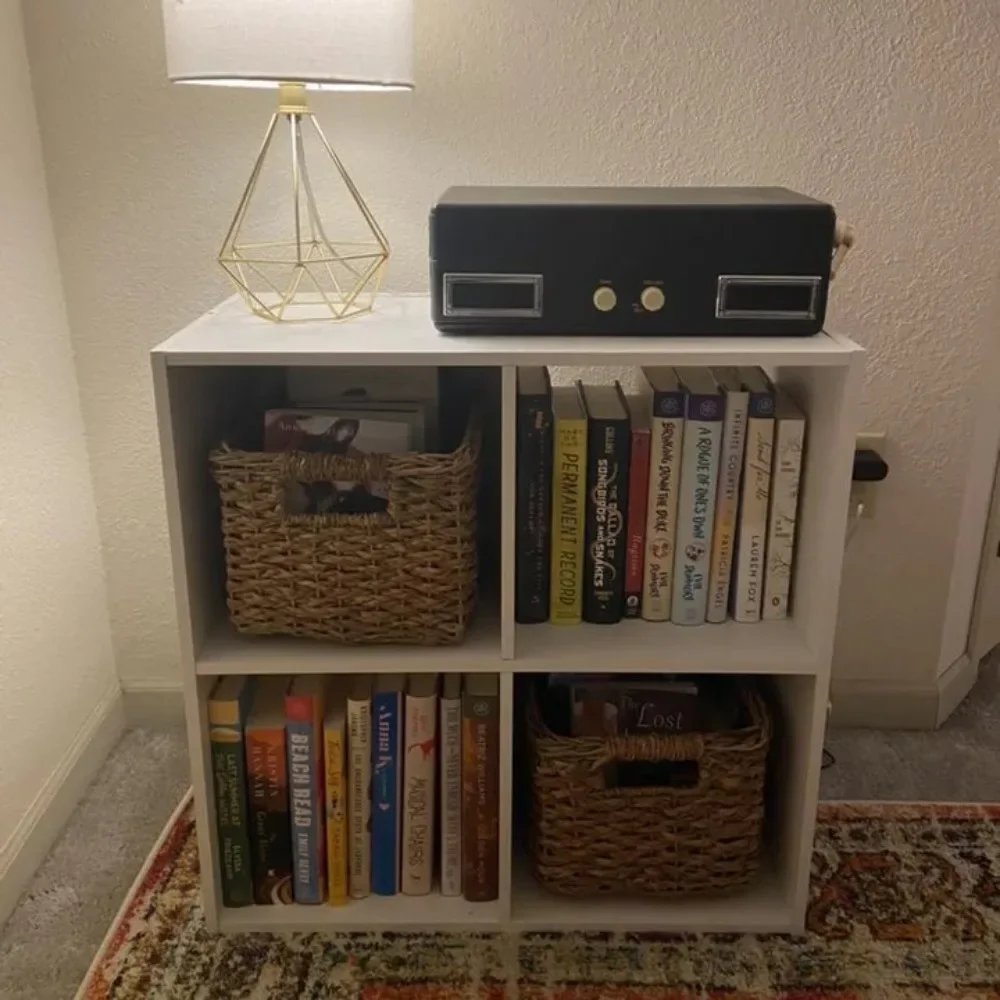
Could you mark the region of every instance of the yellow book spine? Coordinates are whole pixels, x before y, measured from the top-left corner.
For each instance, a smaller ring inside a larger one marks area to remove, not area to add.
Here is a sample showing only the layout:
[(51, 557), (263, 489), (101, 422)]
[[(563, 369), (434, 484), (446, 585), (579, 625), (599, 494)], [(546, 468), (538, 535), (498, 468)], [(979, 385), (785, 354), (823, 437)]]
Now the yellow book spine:
[(573, 625), (581, 623), (583, 569), (587, 431), (586, 420), (557, 418), (554, 425), (551, 563), (550, 619), (553, 624)]
[(327, 839), (328, 895), (330, 905), (342, 905), (348, 901), (348, 887), (347, 812), (346, 803), (347, 787), (345, 769), (345, 746), (343, 730), (327, 728), (324, 734), (326, 835)]

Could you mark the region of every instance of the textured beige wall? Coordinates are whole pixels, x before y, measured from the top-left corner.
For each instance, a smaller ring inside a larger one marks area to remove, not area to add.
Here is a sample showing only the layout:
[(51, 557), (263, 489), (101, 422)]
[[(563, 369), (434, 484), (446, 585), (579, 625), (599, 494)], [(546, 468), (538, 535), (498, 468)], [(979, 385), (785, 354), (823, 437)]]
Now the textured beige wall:
[[(395, 244), (389, 287), (415, 289), (426, 286), (426, 214), (436, 194), (454, 182), (633, 183), (781, 183), (831, 200), (856, 227), (861, 240), (834, 292), (830, 322), (870, 348), (863, 423), (888, 433), (892, 476), (879, 497), (878, 519), (862, 525), (848, 553), (836, 676), (926, 687), (935, 675), (973, 419), (972, 381), (997, 322), (989, 312), (1000, 239), (1000, 80), (998, 16), (994, 0), (885, 0), (881, 2), (672, 0), (419, 0), (417, 7), (417, 91), (411, 95), (322, 95), (314, 104)], [(146, 349), (227, 293), (211, 261), (257, 146), (273, 98), (261, 92), (169, 87), (165, 79), (158, 0), (32, 0), (26, 6), (33, 71), (94, 467), (118, 658), (123, 680), (153, 684), (175, 676), (176, 649)]]
[(0, 0), (0, 119), (0, 300), (4, 304), (0, 331), (0, 803), (0, 881), (21, 845), (22, 822), (36, 798), (53, 791), (45, 787), (99, 704), (117, 688), (90, 471), (43, 170), (35, 112), (27, 85), (28, 72), (18, 0)]

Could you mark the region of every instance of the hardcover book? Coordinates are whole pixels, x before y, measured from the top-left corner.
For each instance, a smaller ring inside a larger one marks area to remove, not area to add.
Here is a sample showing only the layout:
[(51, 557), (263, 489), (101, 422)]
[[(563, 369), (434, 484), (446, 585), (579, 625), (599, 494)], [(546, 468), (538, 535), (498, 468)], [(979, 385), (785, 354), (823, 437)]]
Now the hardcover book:
[(578, 387), (588, 419), (587, 434), (588, 445), (586, 481), (587, 485), (584, 562), (584, 584), (582, 618), (590, 623), (611, 624), (620, 621), (623, 613), (626, 545), (625, 522), (627, 505), (630, 432), (625, 398), (619, 384), (591, 386), (579, 383)]
[(403, 731), (402, 698), (405, 687), (405, 676), (398, 674), (379, 674), (376, 679), (372, 700), (373, 755), (372, 778), (372, 849), (371, 879), (372, 891), (380, 895), (396, 895), (399, 891), (400, 861), (400, 795), (402, 766), (401, 753)]
[(696, 682), (689, 680), (660, 680), (638, 681), (618, 679), (607, 681), (584, 681), (574, 684), (571, 689), (572, 711), (572, 734), (578, 737), (683, 733), (698, 728), (699, 690)]
[(775, 403), (773, 386), (761, 368), (740, 368), (741, 382), (748, 393), (748, 412), (746, 442), (741, 486), (735, 563), (731, 588), (731, 605), (733, 618), (740, 623), (760, 621), (764, 598), (766, 539), (770, 496)]
[(738, 368), (720, 368), (712, 370), (725, 396), (725, 418), (722, 434), (722, 447), (717, 490), (716, 507), (709, 576), (709, 588), (706, 621), (713, 623), (725, 622), (728, 614), (731, 576), (739, 501), (739, 491), (745, 448), (749, 396), (742, 384)]
[(328, 900), (333, 905), (341, 905), (347, 902), (349, 895), (348, 866), (348, 785), (347, 768), (348, 746), (347, 717), (347, 696), (350, 679), (339, 675), (331, 682), (326, 694), (327, 704), (323, 727), (324, 749), (326, 844)]
[(459, 674), (450, 673), (443, 676), (440, 704), (440, 760), (441, 858), (440, 862), (441, 880), (441, 895), (446, 896), (460, 896), (462, 892), (462, 820), (461, 811), (462, 789), (462, 717), (461, 678)]
[(788, 618), (790, 590), (793, 569), (799, 489), (805, 445), (806, 425), (805, 415), (787, 393), (779, 388), (776, 394), (774, 462), (768, 528), (764, 601), (762, 616), (765, 620)]
[(438, 678), (436, 674), (416, 674), (409, 677), (405, 701), (405, 751), (403, 777), (402, 866), (401, 880), (402, 892), (408, 895), (426, 895), (431, 891), (434, 866), (437, 744), (437, 690)]
[(689, 625), (705, 623), (707, 610), (708, 580), (725, 403), (725, 399), (709, 368), (685, 368), (678, 373), (688, 393), (678, 505), (677, 533), (671, 618), (674, 623)]
[(244, 729), (255, 689), (255, 678), (228, 676), (219, 680), (211, 696), (208, 707), (209, 733), (213, 770), (218, 844), (221, 873), (223, 905), (233, 907), (252, 905), (255, 899), (252, 872), (249, 816), (244, 745)]
[(348, 846), (349, 854), (348, 877), (351, 898), (365, 898), (371, 892), (371, 807), (372, 785), (371, 697), (372, 679), (367, 674), (352, 677), (347, 701), (349, 773), (348, 802)]
[(295, 903), (319, 904), (324, 902), (326, 895), (326, 870), (325, 861), (323, 723), (326, 679), (320, 675), (296, 676), (290, 686), (285, 700), (287, 747), (292, 823), (293, 895)]
[(518, 403), (517, 407), (516, 509), (515, 530), (515, 621), (527, 624), (547, 621), (549, 614), (549, 596), (551, 513), (553, 456), (551, 390), (546, 367), (522, 367), (517, 370)]
[(668, 367), (649, 367), (642, 370), (651, 409), (650, 466), (648, 490), (642, 606), (642, 618), (652, 621), (669, 621), (672, 597), (680, 468), (685, 406), (685, 392), (675, 370)]
[(554, 387), (552, 391), (554, 446), (552, 505), (550, 604), (550, 619), (554, 624), (575, 625), (581, 622), (583, 589), (584, 529), (586, 485), (587, 421), (576, 387)]
[(259, 905), (292, 903), (291, 821), (289, 807), (284, 700), (289, 681), (287, 677), (273, 676), (259, 679), (247, 724), (245, 740), (254, 888), (254, 901)]
[(467, 901), (477, 902), (497, 900), (499, 892), (499, 679), (496, 674), (468, 674), (464, 677), (462, 751), (463, 896)]
[(631, 618), (641, 617), (650, 459), (651, 435), (651, 421), (650, 400), (644, 396), (629, 396), (626, 401), (628, 406), (631, 439), (629, 468), (624, 594), (624, 616)]

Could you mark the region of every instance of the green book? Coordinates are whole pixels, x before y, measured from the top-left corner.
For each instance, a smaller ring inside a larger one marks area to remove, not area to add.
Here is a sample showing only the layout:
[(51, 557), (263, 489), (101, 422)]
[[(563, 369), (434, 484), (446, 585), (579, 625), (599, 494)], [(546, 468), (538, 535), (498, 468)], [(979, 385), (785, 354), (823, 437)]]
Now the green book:
[(212, 755), (219, 857), (224, 905), (232, 907), (253, 905), (254, 900), (246, 769), (244, 746), (244, 731), (255, 687), (255, 678), (229, 676), (218, 680), (209, 702), (209, 733)]

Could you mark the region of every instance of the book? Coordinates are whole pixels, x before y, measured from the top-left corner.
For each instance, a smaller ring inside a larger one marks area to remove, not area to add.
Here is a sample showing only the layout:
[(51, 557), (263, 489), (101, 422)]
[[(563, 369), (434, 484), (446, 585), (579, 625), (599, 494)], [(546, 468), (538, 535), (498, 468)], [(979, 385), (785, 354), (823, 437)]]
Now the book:
[(466, 674), (464, 680), (462, 715), (462, 888), (465, 900), (476, 902), (497, 900), (499, 892), (499, 679), (496, 674)]
[(631, 438), (630, 449), (626, 535), (624, 594), (624, 617), (635, 618), (641, 617), (650, 459), (651, 435), (651, 411), (649, 397), (633, 395), (627, 398)]
[(401, 889), (406, 895), (425, 895), (431, 892), (434, 865), (437, 745), (438, 678), (436, 674), (418, 674), (409, 676), (406, 690), (404, 739)]
[(402, 697), (405, 686), (405, 676), (400, 674), (380, 674), (376, 678), (372, 699), (372, 722), (373, 734), (372, 761), (371, 886), (374, 893), (381, 895), (396, 895), (399, 891), (400, 859), (400, 795), (402, 764), (401, 749), (403, 732)]
[(677, 508), (685, 406), (685, 392), (674, 369), (667, 367), (642, 368), (651, 414), (650, 465), (648, 492), (642, 604), (642, 618), (652, 621), (665, 621), (670, 619), (677, 520)]
[(546, 367), (522, 367), (517, 369), (517, 446), (516, 469), (515, 570), (515, 621), (526, 624), (545, 622), (549, 615), (549, 598), (552, 477), (553, 464), (551, 389)]
[(793, 569), (799, 490), (806, 433), (806, 417), (789, 395), (779, 387), (776, 393), (774, 432), (774, 454), (766, 554), (766, 567), (762, 618), (767, 620), (788, 618), (791, 582)]
[(289, 366), (286, 379), (288, 402), (295, 409), (323, 409), (348, 407), (394, 411), (415, 412), (413, 449), (435, 451), (439, 445), (439, 369), (432, 366), (398, 367), (368, 366), (339, 366)]
[(290, 796), (293, 872), (293, 898), (296, 903), (319, 904), (324, 902), (326, 895), (326, 868), (325, 864), (323, 723), (326, 679), (319, 674), (294, 677), (285, 697), (286, 733)]
[(669, 679), (637, 681), (618, 678), (604, 681), (583, 680), (571, 685), (572, 719), (572, 735), (576, 737), (599, 737), (623, 735), (663, 734), (690, 732), (699, 726), (699, 685), (693, 680)]
[(586, 506), (585, 513), (584, 582), (582, 608), (582, 620), (599, 624), (612, 624), (621, 620), (623, 613), (626, 544), (625, 523), (627, 504), (630, 435), (627, 406), (620, 384), (591, 386), (577, 383), (587, 417)]
[[(414, 447), (413, 414), (378, 410), (307, 410), (273, 409), (265, 413), (264, 450), (270, 452), (293, 451), (338, 455), (358, 460), (375, 453), (392, 454), (406, 452)], [(388, 487), (383, 481), (346, 478), (341, 480), (304, 481), (290, 480), (285, 484), (283, 500), (284, 512), (291, 515), (311, 515), (381, 513), (388, 510)]]
[(774, 427), (774, 389), (761, 368), (739, 368), (741, 382), (748, 393), (748, 413), (734, 569), (731, 585), (731, 609), (733, 618), (739, 622), (754, 622), (760, 620), (764, 598), (766, 540), (771, 483), (772, 452)]
[(224, 906), (237, 907), (252, 905), (254, 901), (244, 739), (245, 725), (255, 689), (255, 679), (234, 675), (221, 678), (212, 692), (208, 705), (209, 736), (213, 771), (217, 830), (223, 901)]
[(739, 491), (745, 448), (749, 394), (743, 387), (738, 369), (733, 368), (712, 369), (717, 382), (725, 395), (725, 417), (722, 433), (722, 445), (716, 499), (715, 520), (710, 561), (706, 621), (713, 623), (723, 623), (728, 616), (730, 587), (739, 500)]
[(461, 675), (450, 672), (443, 677), (440, 701), (439, 753), (440, 763), (440, 808), (441, 812), (440, 863), (441, 895), (446, 896), (460, 896), (462, 892), (462, 824), (461, 811), (462, 789), (462, 720)]
[(583, 586), (584, 530), (586, 489), (587, 421), (576, 387), (553, 387), (552, 394), (553, 422), (553, 466), (550, 599), (550, 619), (553, 624), (574, 625), (581, 622)]
[(323, 723), (325, 794), (324, 798), (326, 838), (327, 882), (328, 901), (333, 905), (341, 905), (347, 902), (349, 895), (348, 866), (348, 784), (347, 769), (348, 747), (347, 714), (347, 695), (351, 679), (344, 676), (337, 676), (330, 684), (326, 693), (326, 710)]
[(371, 698), (372, 678), (366, 674), (352, 677), (347, 700), (349, 775), (348, 798), (348, 873), (349, 891), (352, 898), (366, 898), (371, 892), (371, 806), (372, 784)]
[(708, 368), (685, 368), (678, 373), (687, 391), (686, 413), (678, 503), (676, 547), (674, 570), (675, 578), (671, 607), (671, 621), (687, 625), (705, 623), (707, 610), (708, 580), (725, 403), (725, 398)]
[(245, 742), (254, 892), (254, 901), (259, 905), (292, 903), (292, 862), (284, 700), (289, 682), (287, 677), (273, 676), (259, 679), (246, 727)]

